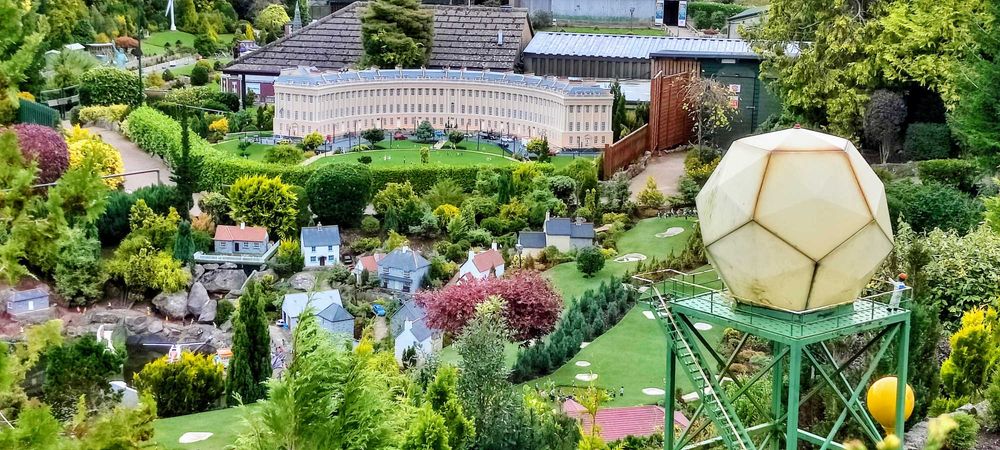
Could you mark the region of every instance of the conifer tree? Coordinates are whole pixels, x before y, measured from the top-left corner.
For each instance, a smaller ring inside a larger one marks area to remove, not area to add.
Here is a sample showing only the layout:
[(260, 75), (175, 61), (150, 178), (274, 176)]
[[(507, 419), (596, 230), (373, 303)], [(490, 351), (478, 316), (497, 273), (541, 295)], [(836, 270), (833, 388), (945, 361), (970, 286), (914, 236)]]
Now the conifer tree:
[(244, 403), (251, 403), (263, 398), (268, 394), (264, 383), (272, 373), (270, 362), (270, 340), (267, 320), (263, 307), (269, 296), (265, 287), (258, 281), (252, 279), (247, 284), (239, 300), (239, 306), (233, 321), (233, 356), (229, 366), (227, 396), (234, 401), (237, 395)]

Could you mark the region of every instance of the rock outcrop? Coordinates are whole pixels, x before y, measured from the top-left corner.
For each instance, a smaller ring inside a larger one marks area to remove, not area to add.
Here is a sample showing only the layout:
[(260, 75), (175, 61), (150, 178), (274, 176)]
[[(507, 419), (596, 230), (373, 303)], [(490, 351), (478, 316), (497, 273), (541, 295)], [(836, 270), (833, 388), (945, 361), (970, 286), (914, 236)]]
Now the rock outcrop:
[(211, 301), (207, 290), (201, 282), (195, 282), (192, 286), (188, 295), (187, 302), (187, 309), (189, 314), (196, 316), (200, 316), (207, 303)]
[(160, 293), (151, 301), (158, 311), (172, 319), (182, 319), (188, 314), (188, 294), (183, 291), (172, 293)]

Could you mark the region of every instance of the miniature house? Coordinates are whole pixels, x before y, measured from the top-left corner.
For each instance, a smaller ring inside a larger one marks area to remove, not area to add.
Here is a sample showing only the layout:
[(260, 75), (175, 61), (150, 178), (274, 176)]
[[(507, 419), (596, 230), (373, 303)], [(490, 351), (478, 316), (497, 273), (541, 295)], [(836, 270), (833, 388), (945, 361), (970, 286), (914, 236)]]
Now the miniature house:
[(268, 235), (267, 229), (262, 227), (247, 226), (243, 223), (236, 226), (226, 225), (221, 225), (217, 226), (214, 238), (214, 252), (222, 254), (240, 254), (261, 255), (267, 252), (269, 248)]
[(334, 265), (340, 262), (340, 251), (341, 239), (338, 226), (325, 226), (319, 224), (314, 227), (302, 227), (300, 234), (300, 245), (306, 267), (317, 267), (330, 265)]

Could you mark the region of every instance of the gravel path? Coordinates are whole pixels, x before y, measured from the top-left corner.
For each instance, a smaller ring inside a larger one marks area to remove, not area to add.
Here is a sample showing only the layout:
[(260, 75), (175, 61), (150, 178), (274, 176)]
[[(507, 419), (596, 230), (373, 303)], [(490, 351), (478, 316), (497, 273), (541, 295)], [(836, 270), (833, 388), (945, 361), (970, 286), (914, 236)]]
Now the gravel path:
[(86, 129), (101, 136), (104, 141), (119, 150), (124, 164), (124, 170), (128, 172), (152, 169), (159, 169), (160, 173), (149, 173), (127, 176), (124, 185), (125, 191), (132, 192), (143, 187), (157, 184), (159, 175), (159, 182), (166, 184), (174, 184), (170, 179), (171, 171), (163, 161), (144, 152), (118, 132), (98, 127), (87, 127)]
[(682, 152), (677, 152), (664, 155), (658, 153), (648, 161), (645, 170), (631, 180), (630, 188), (632, 200), (635, 200), (640, 192), (644, 189), (647, 177), (652, 176), (656, 182), (660, 191), (669, 197), (678, 194), (678, 180), (684, 173), (684, 160), (686, 153)]

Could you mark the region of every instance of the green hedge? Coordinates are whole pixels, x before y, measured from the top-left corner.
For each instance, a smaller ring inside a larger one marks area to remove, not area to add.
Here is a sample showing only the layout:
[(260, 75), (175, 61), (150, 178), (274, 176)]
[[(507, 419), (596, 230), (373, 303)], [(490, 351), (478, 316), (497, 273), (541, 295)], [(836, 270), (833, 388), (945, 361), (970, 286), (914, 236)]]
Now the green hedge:
[(904, 143), (904, 153), (907, 158), (917, 161), (935, 159), (942, 159), (950, 157), (952, 148), (952, 141), (950, 129), (946, 123), (912, 123), (907, 128)]
[[(217, 149), (200, 137), (192, 133), (191, 137), (192, 153), (201, 156), (204, 162), (200, 174), (199, 187), (205, 190), (218, 191), (244, 175), (280, 176), (284, 182), (305, 187), (309, 177), (317, 168), (313, 166), (285, 165), (248, 160)], [(132, 111), (122, 128), (128, 138), (144, 151), (163, 157), (170, 165), (180, 148), (180, 125), (167, 115), (151, 107), (144, 106)], [(474, 186), (479, 170), (495, 170), (512, 171), (513, 167), (471, 166), (458, 167), (429, 164), (400, 167), (372, 167), (373, 191), (379, 191), (389, 183), (409, 181), (416, 192), (425, 192), (440, 179), (451, 178), (462, 186)]]
[(140, 104), (143, 98), (140, 81), (138, 75), (132, 72), (112, 67), (103, 66), (90, 69), (81, 76), (78, 91), (81, 104), (85, 106), (94, 105), (103, 105), (124, 104), (132, 106)]
[(687, 8), (689, 20), (693, 20), (695, 26), (699, 29), (709, 29), (707, 28), (721, 29), (725, 27), (728, 18), (742, 12), (748, 8), (741, 5), (710, 2), (689, 2)]
[(957, 159), (937, 159), (918, 162), (917, 172), (920, 179), (925, 182), (932, 181), (959, 189), (964, 192), (970, 193), (974, 193), (976, 181), (979, 176), (979, 169), (975, 163), (969, 160)]

